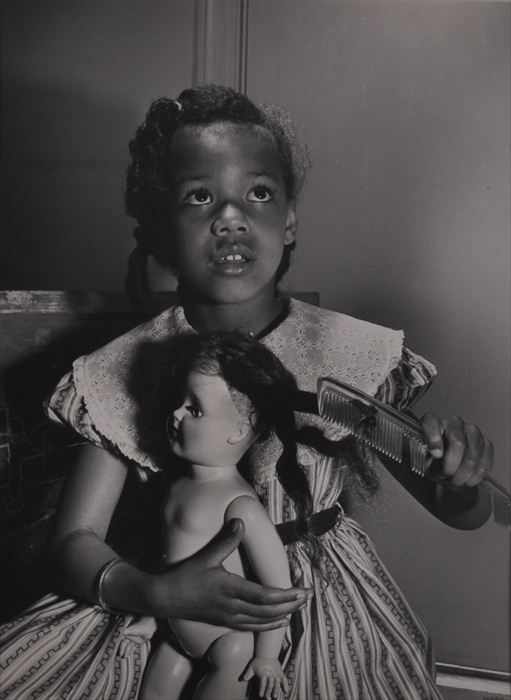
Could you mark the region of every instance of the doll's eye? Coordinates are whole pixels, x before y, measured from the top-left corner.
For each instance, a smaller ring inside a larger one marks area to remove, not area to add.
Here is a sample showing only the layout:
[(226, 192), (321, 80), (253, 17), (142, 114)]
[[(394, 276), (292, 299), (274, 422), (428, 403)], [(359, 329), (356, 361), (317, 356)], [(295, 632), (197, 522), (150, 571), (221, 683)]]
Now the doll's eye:
[(212, 203), (212, 198), (211, 194), (206, 188), (198, 188), (187, 193), (184, 198), (184, 203), (196, 206)]
[(254, 202), (270, 202), (273, 198), (273, 194), (271, 190), (267, 186), (263, 185), (257, 185), (248, 193), (247, 200)]
[(189, 412), (191, 416), (195, 418), (199, 418), (203, 415), (201, 410), (200, 410), (198, 406), (191, 404), (186, 406), (186, 410)]

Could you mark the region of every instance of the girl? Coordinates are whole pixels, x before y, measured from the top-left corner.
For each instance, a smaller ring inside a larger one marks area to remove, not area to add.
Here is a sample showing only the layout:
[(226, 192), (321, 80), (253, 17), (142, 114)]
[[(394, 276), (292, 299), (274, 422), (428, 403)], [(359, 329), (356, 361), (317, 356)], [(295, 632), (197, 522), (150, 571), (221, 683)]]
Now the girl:
[[(93, 444), (82, 451), (64, 496), (54, 541), (62, 586), (77, 597), (111, 608), (158, 618), (179, 617), (244, 629), (264, 629), (263, 617), (270, 614), (274, 626), (302, 602), (298, 623), (286, 632), (287, 651), (283, 664), (292, 700), (439, 698), (432, 678), (427, 635), (376, 554), (370, 540), (353, 519), (345, 517), (321, 537), (325, 576), (312, 565), (309, 548), (299, 540), (290, 554), (291, 580), (303, 589), (287, 593), (256, 589), (254, 584), (221, 570), (220, 562), (239, 542), (239, 531), (162, 574), (153, 574), (125, 560), (107, 568), (117, 554), (104, 540), (129, 471), (145, 477), (164, 468), (167, 448), (156, 439), (154, 429), (162, 415), (158, 402), (158, 360), (168, 339), (183, 333), (237, 329), (260, 338), (294, 375), (301, 390), (314, 391), (318, 376), (331, 376), (355, 385), (403, 410), (424, 392), (436, 372), (432, 365), (403, 346), (403, 334), (283, 297), (276, 286), (287, 269), (296, 238), (295, 202), (303, 179), (304, 161), (288, 122), (276, 111), (257, 107), (244, 96), (224, 87), (206, 86), (184, 91), (177, 100), (163, 99), (153, 104), (130, 146), (132, 158), (127, 180), (127, 210), (138, 221), (137, 243), (174, 271), (179, 281), (180, 304), (88, 356), (79, 358), (49, 400), (48, 415), (74, 427)], [(422, 503), (444, 521), (462, 527), (477, 527), (490, 515), (486, 491), (477, 487), (492, 462), (492, 446), (477, 427), (456, 418), (445, 420), (429, 415), (422, 422), (441, 482), (406, 477), (406, 485)], [(344, 460), (304, 445), (297, 456), (306, 473), (315, 512), (320, 512), (374, 481), (373, 460)], [(274, 523), (296, 519), (296, 509), (274, 474), (281, 447), (276, 437), (253, 449), (251, 464), (253, 484)], [(299, 424), (323, 429), (326, 437), (338, 437), (316, 417), (306, 415)], [(136, 692), (139, 675), (133, 673), (128, 687)], [(312, 602), (306, 606), (306, 588), (314, 590)], [(114, 660), (102, 666), (111, 670)]]
[[(177, 465), (171, 465), (169, 495), (165, 504), (164, 558), (168, 564), (185, 559), (207, 543), (213, 533), (221, 528), (223, 520), (238, 516), (245, 524), (243, 551), (255, 576), (266, 583), (285, 588), (291, 586), (286, 551), (274, 527), (251, 486), (240, 475), (237, 465), (252, 444), (274, 432), (282, 441), (284, 449), (277, 466), (279, 479), (296, 504), (305, 531), (312, 504), (307, 481), (297, 462), (293, 406), (296, 402), (297, 389), (293, 378), (271, 352), (257, 341), (236, 333), (217, 333), (206, 335), (183, 335), (172, 347), (170, 391), (179, 400), (167, 418), (167, 433), (172, 452), (184, 462), (183, 475), (176, 479)], [(165, 640), (157, 646), (145, 678), (142, 694), (143, 700), (177, 700), (188, 678), (189, 664), (187, 658), (208, 657), (208, 670), (193, 694), (193, 700), (244, 699), (247, 680), (254, 674), (259, 681), (261, 698), (278, 698), (287, 687), (278, 659), (283, 637), (283, 629), (260, 632), (254, 639), (252, 634), (187, 620), (169, 619), (170, 628), (186, 656)], [(228, 570), (243, 576), (246, 567), (237, 551), (224, 562)]]

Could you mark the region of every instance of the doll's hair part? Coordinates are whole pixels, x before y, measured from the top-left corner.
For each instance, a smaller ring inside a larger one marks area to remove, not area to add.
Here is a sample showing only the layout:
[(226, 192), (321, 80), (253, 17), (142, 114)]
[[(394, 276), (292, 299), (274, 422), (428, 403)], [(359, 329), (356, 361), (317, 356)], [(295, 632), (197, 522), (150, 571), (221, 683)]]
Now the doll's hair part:
[[(131, 158), (127, 173), (125, 196), (126, 212), (139, 223), (134, 233), (138, 246), (145, 251), (153, 252), (158, 246), (158, 238), (166, 227), (169, 195), (172, 184), (172, 146), (173, 136), (179, 128), (189, 125), (202, 126), (223, 122), (264, 128), (272, 135), (280, 159), (286, 192), (288, 199), (295, 200), (301, 190), (310, 161), (307, 149), (301, 144), (292, 121), (286, 111), (274, 105), (257, 105), (245, 95), (225, 86), (209, 84), (183, 90), (177, 99), (163, 97), (154, 101), (150, 106), (144, 121), (138, 128), (129, 146)], [(281, 278), (289, 266), (290, 257), (294, 244), (285, 247), (283, 259), (277, 273), (277, 280)]]

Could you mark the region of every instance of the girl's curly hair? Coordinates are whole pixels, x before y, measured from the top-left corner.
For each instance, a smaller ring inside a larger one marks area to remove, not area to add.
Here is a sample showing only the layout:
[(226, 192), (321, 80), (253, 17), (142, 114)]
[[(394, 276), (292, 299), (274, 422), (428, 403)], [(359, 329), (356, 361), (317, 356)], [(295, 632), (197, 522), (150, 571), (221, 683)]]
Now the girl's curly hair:
[[(138, 128), (129, 146), (131, 160), (127, 173), (125, 196), (126, 212), (138, 222), (135, 234), (138, 245), (145, 252), (156, 252), (158, 238), (166, 226), (169, 189), (171, 185), (172, 161), (171, 148), (174, 134), (181, 127), (188, 125), (207, 125), (217, 122), (225, 122), (263, 127), (273, 136), (282, 167), (286, 193), (289, 199), (296, 199), (302, 186), (309, 163), (309, 158), (306, 149), (300, 145), (290, 118), (284, 110), (275, 106), (256, 105), (247, 97), (231, 88), (218, 85), (203, 85), (182, 91), (178, 99), (162, 98), (156, 100), (151, 104), (144, 121)], [(277, 279), (281, 278), (289, 266), (293, 244), (285, 247), (284, 257), (277, 273)]]

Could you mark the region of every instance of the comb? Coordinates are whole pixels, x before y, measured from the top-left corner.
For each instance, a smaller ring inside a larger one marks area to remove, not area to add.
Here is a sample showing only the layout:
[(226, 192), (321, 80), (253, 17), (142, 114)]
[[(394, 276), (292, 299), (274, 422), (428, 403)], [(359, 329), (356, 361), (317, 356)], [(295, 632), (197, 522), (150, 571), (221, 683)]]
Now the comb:
[[(358, 440), (398, 463), (407, 464), (413, 473), (420, 477), (424, 477), (433, 460), (426, 443), (420, 421), (403, 413), (348, 384), (328, 378), (319, 378), (317, 395), (319, 414), (326, 420), (344, 429)], [(491, 489), (493, 512), (497, 523), (511, 525), (511, 495), (503, 486), (487, 475), (483, 480)]]

